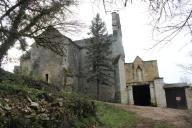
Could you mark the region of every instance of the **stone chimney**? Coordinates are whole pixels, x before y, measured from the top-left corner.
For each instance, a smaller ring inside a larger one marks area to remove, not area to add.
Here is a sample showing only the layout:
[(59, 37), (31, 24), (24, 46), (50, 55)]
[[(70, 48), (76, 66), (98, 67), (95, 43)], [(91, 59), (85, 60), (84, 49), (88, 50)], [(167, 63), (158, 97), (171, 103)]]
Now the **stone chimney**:
[(125, 58), (124, 50), (122, 42), (122, 37), (121, 26), (119, 14), (116, 12), (112, 12), (112, 24), (113, 36), (114, 42), (112, 48), (113, 46), (113, 55), (115, 58), (119, 55), (123, 58)]
[(121, 27), (119, 15), (117, 12), (112, 12), (112, 25), (113, 35), (116, 36), (122, 36)]

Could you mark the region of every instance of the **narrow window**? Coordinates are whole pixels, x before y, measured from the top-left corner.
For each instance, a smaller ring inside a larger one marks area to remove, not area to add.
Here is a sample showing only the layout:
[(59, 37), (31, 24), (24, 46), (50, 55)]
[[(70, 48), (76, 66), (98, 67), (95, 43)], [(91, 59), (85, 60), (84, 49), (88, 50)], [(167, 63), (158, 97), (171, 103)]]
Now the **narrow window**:
[(45, 78), (47, 83), (48, 83), (49, 78), (48, 74), (45, 74)]
[(143, 79), (143, 75), (142, 70), (139, 66), (136, 71), (137, 73), (137, 77), (138, 81), (142, 81)]

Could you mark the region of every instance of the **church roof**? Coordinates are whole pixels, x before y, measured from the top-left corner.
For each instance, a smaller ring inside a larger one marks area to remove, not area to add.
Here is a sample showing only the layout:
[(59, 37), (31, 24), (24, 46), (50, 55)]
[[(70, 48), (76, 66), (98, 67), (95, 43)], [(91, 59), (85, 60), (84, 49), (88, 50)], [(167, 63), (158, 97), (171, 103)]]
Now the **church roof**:
[[(88, 45), (85, 43), (90, 42), (93, 38), (94, 40), (94, 37), (90, 37), (88, 38), (81, 39), (77, 40), (74, 40), (73, 42), (82, 48), (86, 47)], [(108, 42), (112, 42), (112, 39), (113, 35), (111, 34), (107, 35), (105, 35), (105, 37), (107, 40), (111, 40)]]
[(143, 68), (143, 60), (138, 56), (137, 56), (134, 61), (133, 63), (134, 67), (134, 69), (137, 69), (139, 66), (142, 70)]
[(142, 61), (142, 59), (138, 56), (137, 55), (134, 61), (134, 62), (137, 61)]
[(143, 63), (143, 60), (138, 56), (137, 56), (134, 61), (133, 63), (135, 64), (136, 63)]
[(60, 31), (52, 26), (48, 26), (46, 30), (37, 37), (41, 37), (40, 38), (44, 36), (49, 38), (51, 42), (55, 42), (56, 40), (60, 38), (63, 39), (67, 39), (73, 44), (79, 48), (80, 48), (79, 45), (78, 45), (74, 42), (68, 37), (62, 34), (61, 33)]

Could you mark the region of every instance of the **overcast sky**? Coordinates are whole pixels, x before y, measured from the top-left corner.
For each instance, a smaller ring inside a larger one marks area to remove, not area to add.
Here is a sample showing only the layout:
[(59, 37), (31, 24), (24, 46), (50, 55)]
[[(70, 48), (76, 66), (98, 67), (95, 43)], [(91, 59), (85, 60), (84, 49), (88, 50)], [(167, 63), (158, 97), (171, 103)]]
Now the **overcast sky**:
[[(119, 10), (120, 17), (123, 37), (123, 44), (126, 57), (125, 60), (127, 63), (133, 62), (136, 56), (140, 56), (144, 60), (157, 60), (158, 64), (159, 72), (160, 77), (164, 77), (164, 81), (169, 83), (174, 82), (181, 82), (181, 78), (187, 76), (190, 80), (190, 75), (183, 72), (183, 70), (176, 65), (179, 64), (187, 64), (192, 63), (192, 59), (189, 55), (191, 44), (183, 48), (182, 48), (185, 44), (189, 42), (189, 38), (184, 35), (185, 34), (181, 35), (176, 38), (170, 43), (164, 47), (159, 46), (151, 50), (148, 49), (153, 46), (157, 42), (152, 39), (152, 27), (150, 24), (150, 17), (148, 13), (148, 7), (146, 3), (142, 2), (135, 3), (129, 4), (124, 8), (119, 8), (115, 7), (108, 11)], [(90, 3), (90, 0), (82, 0), (81, 4), (77, 7), (75, 7), (74, 12), (75, 12), (72, 17), (76, 18), (87, 26), (87, 28), (82, 29), (81, 34), (78, 34), (78, 36), (71, 36), (73, 40), (85, 38), (87, 37), (87, 33), (89, 32), (88, 27), (90, 24), (93, 17), (99, 12), (101, 16), (106, 23), (109, 34), (112, 32), (111, 21), (111, 12), (104, 13), (103, 6), (93, 6), (94, 3)], [(12, 51), (8, 53), (15, 57), (21, 56), (21, 52), (19, 52), (15, 49), (12, 49)], [(14, 70), (12, 64), (8, 64), (3, 67), (10, 71)]]

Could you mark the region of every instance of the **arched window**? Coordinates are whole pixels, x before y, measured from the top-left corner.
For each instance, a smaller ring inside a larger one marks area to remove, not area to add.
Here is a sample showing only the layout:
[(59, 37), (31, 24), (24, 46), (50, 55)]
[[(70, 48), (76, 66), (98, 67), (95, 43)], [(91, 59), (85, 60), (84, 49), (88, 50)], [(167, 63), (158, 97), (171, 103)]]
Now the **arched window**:
[(141, 68), (140, 67), (139, 65), (136, 70), (137, 80), (139, 81), (143, 81), (143, 73)]

